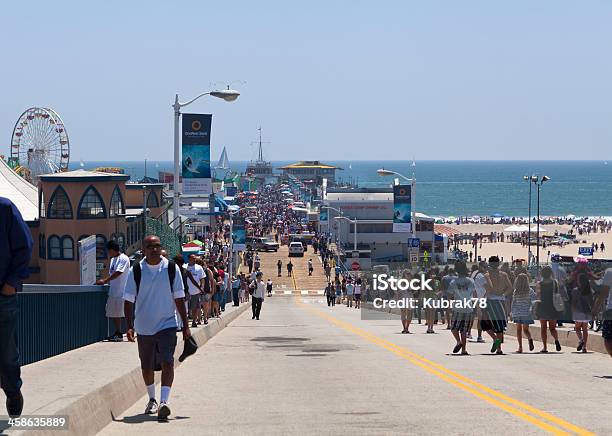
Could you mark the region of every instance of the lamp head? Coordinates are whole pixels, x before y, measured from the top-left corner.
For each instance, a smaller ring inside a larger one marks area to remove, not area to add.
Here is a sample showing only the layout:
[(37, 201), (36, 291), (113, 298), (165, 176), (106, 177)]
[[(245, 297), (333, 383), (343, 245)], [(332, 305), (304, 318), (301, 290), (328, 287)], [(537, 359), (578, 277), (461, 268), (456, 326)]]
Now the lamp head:
[(549, 178), (551, 177), (546, 176), (542, 176), (541, 181), (541, 183), (543, 183), (551, 179)]
[(390, 176), (395, 175), (395, 172), (382, 168), (377, 170), (377, 174), (382, 177), (385, 176)]
[(538, 176), (534, 175), (531, 176), (531, 181), (535, 183), (537, 183), (538, 179)]
[(232, 90), (228, 88), (228, 89), (218, 91), (214, 91), (210, 92), (211, 96), (223, 99), (224, 101), (231, 102), (236, 100), (240, 95), (239, 91), (233, 90)]

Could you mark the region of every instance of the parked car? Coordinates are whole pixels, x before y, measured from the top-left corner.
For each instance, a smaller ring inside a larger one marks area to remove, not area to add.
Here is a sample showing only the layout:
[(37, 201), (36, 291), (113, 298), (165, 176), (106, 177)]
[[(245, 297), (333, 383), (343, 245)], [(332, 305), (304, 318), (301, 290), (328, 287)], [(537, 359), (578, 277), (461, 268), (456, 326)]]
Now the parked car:
[(247, 250), (268, 251), (272, 251), (277, 252), (279, 247), (278, 243), (271, 239), (262, 237), (249, 237), (246, 241), (246, 246)]
[(304, 247), (302, 243), (303, 242), (291, 242), (289, 246), (289, 257), (295, 256), (302, 257), (304, 256)]

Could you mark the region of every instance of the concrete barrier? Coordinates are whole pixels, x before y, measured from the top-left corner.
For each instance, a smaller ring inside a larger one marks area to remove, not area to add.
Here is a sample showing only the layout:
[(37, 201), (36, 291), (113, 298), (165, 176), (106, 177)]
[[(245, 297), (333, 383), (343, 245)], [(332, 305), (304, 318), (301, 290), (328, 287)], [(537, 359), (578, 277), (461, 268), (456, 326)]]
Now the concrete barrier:
[[(130, 362), (132, 368), (127, 371), (123, 370), (115, 379), (109, 379), (107, 383), (87, 390), (86, 386), (80, 388), (81, 395), (71, 395), (66, 398), (61, 398), (34, 410), (28, 409), (29, 399), (28, 395), (24, 394), (26, 405), (23, 414), (67, 415), (69, 420), (69, 428), (65, 430), (7, 431), (10, 435), (25, 435), (40, 436), (44, 435), (71, 436), (94, 435), (131, 406), (146, 393), (143, 382), (139, 364), (133, 358)], [(239, 308), (227, 306), (222, 318), (209, 320), (209, 324), (202, 328), (192, 329), (192, 335), (200, 347), (217, 334), (241, 314), (251, 306), (243, 303)], [(183, 342), (181, 336), (175, 354), (177, 360), (183, 350)], [(65, 354), (78, 353), (86, 353), (88, 346)], [(99, 356), (98, 360), (100, 365), (105, 365), (105, 356)], [(44, 370), (45, 361), (40, 361), (38, 371)], [(24, 379), (26, 384), (34, 384), (35, 380)], [(156, 386), (160, 380), (160, 373), (156, 373)], [(63, 376), (70, 381), (71, 374), (67, 372)], [(137, 354), (136, 348), (132, 347), (128, 352)], [(55, 394), (61, 396), (60, 389), (56, 389)], [(91, 372), (95, 374), (97, 368), (91, 368)], [(176, 360), (175, 367), (179, 367), (180, 363)], [(109, 365), (112, 360), (109, 354)], [(80, 359), (74, 354), (76, 360)], [(69, 358), (63, 355), (63, 359)], [(180, 378), (180, 372), (176, 375)], [(0, 426), (0, 432), (4, 431)]]

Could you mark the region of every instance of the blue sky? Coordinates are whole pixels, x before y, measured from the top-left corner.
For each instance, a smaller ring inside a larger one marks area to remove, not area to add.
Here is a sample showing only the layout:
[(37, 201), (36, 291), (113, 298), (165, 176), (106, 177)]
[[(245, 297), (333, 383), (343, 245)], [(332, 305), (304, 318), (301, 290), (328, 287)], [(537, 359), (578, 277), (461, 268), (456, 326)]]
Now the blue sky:
[(3, 3), (0, 42), (3, 64), (0, 83), (0, 134), (5, 144), (0, 153), (8, 153), (13, 125), (20, 113), (29, 106), (50, 106), (59, 112), (67, 125), (74, 160), (172, 160), (172, 101), (176, 91), (185, 100), (225, 82), (246, 81), (232, 85), (244, 94), (232, 104), (211, 98), (202, 98), (184, 111), (213, 113), (212, 156), (215, 161), (225, 145), (231, 160), (256, 157), (257, 126), (262, 125), (267, 159), (295, 159), (612, 159), (612, 2), (556, 0), (474, 1), (413, 1), (207, 2), (186, 0), (179, 2), (107, 1), (103, 2), (37, 1)]

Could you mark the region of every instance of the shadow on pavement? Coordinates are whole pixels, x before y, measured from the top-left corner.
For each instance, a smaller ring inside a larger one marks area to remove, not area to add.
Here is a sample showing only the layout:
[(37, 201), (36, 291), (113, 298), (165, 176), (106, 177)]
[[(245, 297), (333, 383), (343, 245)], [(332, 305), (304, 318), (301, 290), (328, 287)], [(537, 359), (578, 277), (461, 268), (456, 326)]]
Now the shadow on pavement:
[[(156, 415), (152, 415), (138, 414), (139, 415), (127, 416), (123, 417), (123, 419), (113, 419), (114, 422), (129, 424), (140, 424), (146, 422), (158, 421), (158, 420)], [(159, 421), (161, 423), (177, 420), (190, 419), (190, 417), (176, 416), (164, 421)]]

